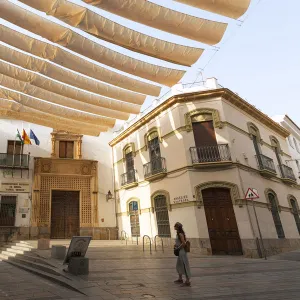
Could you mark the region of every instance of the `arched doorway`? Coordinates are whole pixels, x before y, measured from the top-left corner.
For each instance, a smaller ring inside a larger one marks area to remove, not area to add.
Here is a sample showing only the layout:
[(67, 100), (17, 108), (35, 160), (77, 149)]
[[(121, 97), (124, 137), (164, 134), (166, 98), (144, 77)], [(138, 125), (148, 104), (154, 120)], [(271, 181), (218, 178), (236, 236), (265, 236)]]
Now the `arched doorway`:
[(206, 217), (210, 241), (212, 250), (212, 254), (220, 254), (243, 255), (242, 247), (238, 229), (232, 201), (230, 191), (230, 189), (224, 188), (208, 188), (203, 190), (202, 189), (202, 194)]
[(131, 201), (129, 204), (129, 214), (130, 218), (131, 234), (132, 237), (140, 237), (140, 232), (139, 213), (139, 203), (136, 201)]
[(154, 205), (156, 216), (158, 235), (160, 237), (171, 237), (168, 208), (166, 197), (165, 195), (160, 194), (154, 197)]

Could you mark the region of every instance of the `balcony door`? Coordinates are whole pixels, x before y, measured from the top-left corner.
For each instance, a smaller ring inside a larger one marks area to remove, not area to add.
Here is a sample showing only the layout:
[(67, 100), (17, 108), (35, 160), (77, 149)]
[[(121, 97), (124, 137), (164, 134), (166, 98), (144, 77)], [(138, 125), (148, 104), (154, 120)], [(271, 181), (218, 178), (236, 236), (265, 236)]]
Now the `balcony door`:
[(126, 167), (127, 179), (127, 183), (131, 183), (135, 181), (135, 177), (134, 162), (134, 156), (132, 151), (129, 151), (131, 152), (125, 154)]
[(155, 135), (157, 136), (151, 138), (148, 142), (149, 154), (151, 166), (151, 173), (153, 174), (158, 173), (161, 171), (162, 167), (161, 153), (160, 148), (160, 144), (158, 135)]
[(207, 120), (203, 121), (199, 121), (194, 118), (192, 123), (195, 142), (196, 147), (197, 151), (198, 161), (199, 163), (203, 162), (212, 161), (220, 161), (220, 155), (216, 138), (214, 126), (212, 120)]

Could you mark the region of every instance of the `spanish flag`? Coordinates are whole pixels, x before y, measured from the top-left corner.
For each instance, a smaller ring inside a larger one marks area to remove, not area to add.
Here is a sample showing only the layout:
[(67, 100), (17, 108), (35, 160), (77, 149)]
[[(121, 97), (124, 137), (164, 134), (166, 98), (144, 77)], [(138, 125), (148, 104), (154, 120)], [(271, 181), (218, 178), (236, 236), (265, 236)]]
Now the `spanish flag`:
[(29, 137), (24, 129), (23, 130), (22, 137), (24, 144), (31, 144), (30, 138)]

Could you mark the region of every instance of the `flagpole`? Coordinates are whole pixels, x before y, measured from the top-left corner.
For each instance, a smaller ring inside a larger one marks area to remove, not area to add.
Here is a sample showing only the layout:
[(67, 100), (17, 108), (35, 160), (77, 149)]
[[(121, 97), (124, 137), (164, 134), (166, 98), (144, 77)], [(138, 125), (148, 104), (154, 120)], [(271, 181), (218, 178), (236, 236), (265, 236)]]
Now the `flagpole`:
[[(14, 142), (13, 155), (12, 166), (14, 167), (15, 154), (16, 140), (16, 135), (15, 133)], [(17, 129), (16, 132), (17, 134)]]

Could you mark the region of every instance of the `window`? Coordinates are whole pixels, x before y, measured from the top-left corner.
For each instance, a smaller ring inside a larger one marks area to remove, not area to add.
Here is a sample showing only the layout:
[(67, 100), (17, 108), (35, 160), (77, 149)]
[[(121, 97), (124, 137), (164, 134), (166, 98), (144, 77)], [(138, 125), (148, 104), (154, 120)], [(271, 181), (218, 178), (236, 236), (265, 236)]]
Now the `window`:
[(148, 137), (149, 138), (148, 143), (149, 152), (151, 167), (151, 173), (153, 174), (157, 172), (160, 172), (162, 168), (162, 162), (160, 149), (160, 145), (159, 138), (157, 132), (154, 132), (153, 134)]
[(298, 171), (299, 173), (300, 171), (300, 164), (298, 160), (295, 160), (296, 162), (297, 167)]
[(140, 236), (140, 232), (139, 215), (139, 205), (137, 201), (131, 201), (129, 204), (129, 214), (130, 218), (131, 234), (132, 237), (138, 237)]
[(134, 158), (132, 150), (131, 152), (127, 153), (126, 153), (125, 157), (126, 163), (127, 181), (127, 183), (130, 183), (135, 181), (135, 177), (134, 162)]
[(271, 211), (273, 218), (274, 224), (277, 232), (278, 238), (285, 238), (285, 236), (281, 221), (279, 213), (278, 208), (276, 201), (276, 196), (272, 193), (268, 193), (268, 199), (271, 206)]
[(280, 145), (278, 141), (275, 137), (271, 136), (270, 138), (271, 140), (271, 144), (274, 150), (278, 164), (279, 169), (282, 177), (284, 178), (285, 174), (284, 169), (284, 167), (282, 163), (281, 156), (281, 150)]
[(15, 224), (16, 204), (16, 196), (2, 196), (0, 202), (0, 226), (14, 226)]
[(170, 228), (169, 217), (166, 196), (162, 195), (157, 195), (154, 199), (154, 203), (155, 207), (156, 217), (158, 232), (158, 236), (161, 237), (171, 237)]
[(297, 206), (296, 201), (295, 199), (290, 199), (290, 203), (292, 208), (292, 212), (294, 216), (295, 221), (298, 231), (299, 235), (300, 233), (300, 220)]
[(297, 152), (300, 153), (298, 144), (295, 138), (293, 138), (293, 139), (296, 149)]
[(68, 158), (73, 159), (74, 155), (74, 141), (59, 141), (59, 158)]
[(21, 141), (18, 141), (8, 140), (7, 149), (7, 154), (14, 155), (12, 154), (18, 155), (22, 154), (23, 150), (22, 144)]

